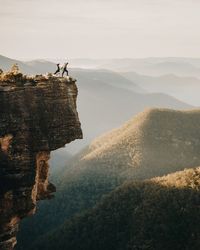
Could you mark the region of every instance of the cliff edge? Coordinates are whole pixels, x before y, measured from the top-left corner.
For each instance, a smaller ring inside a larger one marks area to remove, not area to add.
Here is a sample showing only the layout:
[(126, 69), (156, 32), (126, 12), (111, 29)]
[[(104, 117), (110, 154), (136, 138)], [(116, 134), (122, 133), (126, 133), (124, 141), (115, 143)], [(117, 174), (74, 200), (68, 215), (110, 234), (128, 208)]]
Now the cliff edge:
[(49, 167), (48, 162), (51, 151), (57, 149), (74, 140), (82, 138), (82, 132), (76, 107), (76, 101), (78, 92), (75, 80), (69, 77), (64, 78), (56, 77), (51, 75), (45, 76), (26, 77), (18, 73), (5, 76), (0, 80), (0, 250), (12, 250), (16, 243), (16, 235), (19, 223), (22, 218), (35, 213), (36, 201), (52, 197), (52, 193), (56, 190), (53, 184), (49, 183), (48, 178)]

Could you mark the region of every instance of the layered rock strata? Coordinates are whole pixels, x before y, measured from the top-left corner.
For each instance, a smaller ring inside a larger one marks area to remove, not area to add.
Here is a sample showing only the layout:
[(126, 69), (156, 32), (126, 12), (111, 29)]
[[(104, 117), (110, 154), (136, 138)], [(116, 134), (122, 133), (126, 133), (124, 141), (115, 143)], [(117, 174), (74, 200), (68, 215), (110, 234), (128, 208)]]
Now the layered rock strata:
[(0, 250), (9, 250), (13, 249), (16, 243), (16, 235), (19, 223), (22, 218), (35, 213), (36, 203), (37, 200), (52, 198), (52, 193), (56, 190), (53, 184), (49, 183), (48, 178), (49, 167), (48, 162), (50, 155), (50, 151), (55, 150), (76, 139), (82, 139), (82, 133), (77, 111), (76, 107), (77, 89), (75, 82), (72, 78), (62, 78), (50, 76), (46, 77), (38, 76), (34, 78), (28, 79), (22, 84), (16, 84), (13, 80), (9, 83), (9, 79), (0, 82)]

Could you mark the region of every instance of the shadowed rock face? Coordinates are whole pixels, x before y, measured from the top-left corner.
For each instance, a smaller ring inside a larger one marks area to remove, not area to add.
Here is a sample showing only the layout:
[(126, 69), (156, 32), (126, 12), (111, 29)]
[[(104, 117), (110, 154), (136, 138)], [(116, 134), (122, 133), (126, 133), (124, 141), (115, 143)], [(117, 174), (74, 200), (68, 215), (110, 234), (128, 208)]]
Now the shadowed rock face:
[(49, 167), (48, 163), (50, 151), (57, 149), (74, 140), (82, 138), (82, 133), (76, 108), (77, 88), (74, 80), (70, 78), (57, 78), (52, 76), (45, 78), (37, 78), (34, 84), (26, 84), (19, 87), (14, 84), (1, 83), (0, 92), (0, 250), (9, 250), (13, 249), (16, 242), (16, 235), (19, 223), (22, 218), (35, 213), (36, 201), (52, 197), (52, 193), (56, 190), (53, 184), (49, 183), (48, 178)]

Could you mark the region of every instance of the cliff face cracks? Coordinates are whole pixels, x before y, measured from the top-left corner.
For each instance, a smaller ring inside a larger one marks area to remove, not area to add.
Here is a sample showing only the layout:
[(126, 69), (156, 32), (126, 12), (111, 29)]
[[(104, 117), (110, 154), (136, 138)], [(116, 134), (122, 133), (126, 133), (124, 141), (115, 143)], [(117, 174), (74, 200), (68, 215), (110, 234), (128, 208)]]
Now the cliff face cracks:
[(18, 84), (1, 82), (0, 85), (0, 250), (9, 250), (13, 249), (16, 243), (16, 236), (19, 223), (22, 218), (35, 213), (36, 201), (38, 200), (51, 198), (56, 190), (55, 186), (48, 181), (49, 169), (48, 161), (50, 156), (51, 151), (57, 149), (74, 140), (82, 138), (82, 133), (77, 111), (76, 107), (77, 89), (75, 82), (72, 78), (62, 78), (50, 76), (46, 77), (34, 77), (29, 84), (28, 80), (22, 85)]

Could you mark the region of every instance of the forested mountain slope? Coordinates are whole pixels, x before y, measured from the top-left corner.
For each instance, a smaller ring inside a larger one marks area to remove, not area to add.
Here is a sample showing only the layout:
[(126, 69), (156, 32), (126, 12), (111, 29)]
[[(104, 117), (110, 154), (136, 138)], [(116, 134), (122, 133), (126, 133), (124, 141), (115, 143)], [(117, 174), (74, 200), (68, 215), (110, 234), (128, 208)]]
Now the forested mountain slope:
[(148, 249), (151, 250), (167, 250), (171, 249), (176, 250), (198, 250), (200, 246), (200, 229), (199, 225), (200, 221), (200, 168), (194, 168), (175, 173), (162, 177), (140, 182), (130, 182), (123, 185), (104, 198), (96, 207), (83, 214), (77, 215), (55, 231), (38, 240), (30, 250), (62, 250), (66, 249), (81, 250), (140, 250)]
[(188, 167), (195, 167), (200, 165), (200, 160), (199, 156), (200, 148), (200, 132), (199, 128), (200, 120), (200, 110), (183, 111), (179, 111), (164, 109), (150, 109), (140, 114), (126, 123), (121, 127), (110, 132), (94, 140), (90, 146), (85, 149), (68, 163), (67, 170), (60, 173), (60, 184), (57, 184), (58, 190), (57, 194), (54, 200), (41, 204), (40, 208), (35, 216), (30, 218), (22, 224), (21, 231), (18, 239), (22, 246), (26, 240), (27, 244), (32, 238), (36, 239), (39, 235), (43, 234), (61, 224), (63, 220), (68, 218), (74, 214), (93, 206), (103, 195), (109, 192), (127, 180), (141, 180), (181, 170)]

